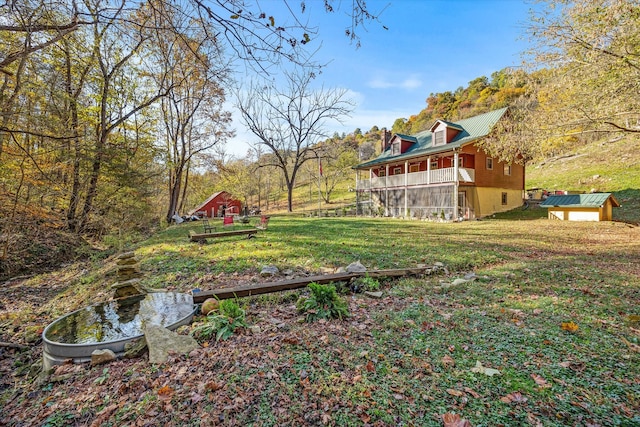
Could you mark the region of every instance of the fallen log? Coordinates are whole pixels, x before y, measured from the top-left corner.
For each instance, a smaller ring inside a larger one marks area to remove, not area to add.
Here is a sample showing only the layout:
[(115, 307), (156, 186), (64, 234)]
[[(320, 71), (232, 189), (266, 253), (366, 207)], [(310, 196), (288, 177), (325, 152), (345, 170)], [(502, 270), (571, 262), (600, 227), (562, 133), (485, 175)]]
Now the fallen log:
[(22, 349), (26, 349), (30, 347), (25, 345), (7, 342), (0, 342), (0, 347), (11, 348)]
[(309, 276), (289, 280), (273, 282), (268, 282), (250, 285), (246, 285), (230, 288), (224, 288), (205, 291), (192, 292), (194, 303), (202, 303), (208, 298), (227, 299), (237, 297), (243, 297), (262, 294), (302, 288), (313, 282), (321, 284), (327, 284), (333, 282), (349, 281), (354, 278), (369, 276), (373, 278), (388, 277), (398, 277), (414, 275), (431, 274), (437, 267), (430, 267), (380, 270), (374, 270), (363, 272), (337, 273), (332, 274)]

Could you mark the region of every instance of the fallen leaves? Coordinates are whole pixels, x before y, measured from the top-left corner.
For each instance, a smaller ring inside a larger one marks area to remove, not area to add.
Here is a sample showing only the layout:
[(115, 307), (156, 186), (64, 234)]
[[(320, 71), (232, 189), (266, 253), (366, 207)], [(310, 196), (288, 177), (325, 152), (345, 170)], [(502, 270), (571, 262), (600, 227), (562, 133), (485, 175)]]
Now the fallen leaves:
[(533, 373), (532, 372), (531, 377), (537, 385), (541, 388), (550, 388), (551, 386), (543, 377), (537, 374)]
[(468, 393), (474, 397), (475, 398), (479, 398), (481, 397), (480, 394), (479, 394), (472, 389), (468, 387), (464, 387), (464, 391)]
[(158, 390), (158, 396), (160, 400), (166, 401), (171, 400), (172, 397), (175, 392), (174, 389), (167, 385), (165, 385)]
[(455, 367), (456, 363), (454, 359), (450, 356), (449, 355), (445, 355), (441, 360), (442, 364), (445, 368), (448, 368)]
[(500, 402), (501, 401), (508, 404), (513, 403), (523, 403), (527, 402), (528, 398), (523, 395), (519, 392), (514, 392), (506, 395), (500, 398)]
[(477, 361), (475, 367), (470, 369), (472, 370), (470, 371), (477, 373), (481, 373), (488, 376), (499, 375), (502, 373), (498, 370), (492, 368), (484, 367), (480, 361)]
[(457, 397), (461, 397), (465, 395), (466, 394), (462, 391), (457, 390), (453, 389), (447, 389), (446, 392), (451, 395)]
[(225, 384), (217, 382), (213, 381), (210, 381), (205, 384), (205, 390), (214, 392), (223, 388)]
[(579, 328), (579, 326), (575, 323), (572, 321), (568, 321), (570, 322), (562, 322), (561, 325), (561, 329), (565, 331), (573, 333), (577, 331)]
[(621, 339), (633, 352), (640, 353), (640, 345), (633, 343), (632, 343), (624, 338), (625, 337), (621, 337)]
[(369, 372), (373, 372), (375, 371), (375, 367), (374, 363), (370, 360), (369, 360), (365, 367), (365, 369)]
[(459, 414), (449, 413), (445, 413), (442, 417), (444, 427), (472, 427), (471, 423), (467, 420), (462, 418)]

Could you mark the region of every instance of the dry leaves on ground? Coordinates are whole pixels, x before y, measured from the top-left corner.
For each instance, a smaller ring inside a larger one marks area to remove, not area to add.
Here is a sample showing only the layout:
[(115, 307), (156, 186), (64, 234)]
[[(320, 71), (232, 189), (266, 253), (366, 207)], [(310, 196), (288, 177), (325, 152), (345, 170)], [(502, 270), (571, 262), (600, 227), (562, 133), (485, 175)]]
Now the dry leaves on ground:
[(442, 416), (444, 427), (472, 427), (471, 423), (467, 420), (463, 418), (458, 414), (450, 413), (446, 413)]

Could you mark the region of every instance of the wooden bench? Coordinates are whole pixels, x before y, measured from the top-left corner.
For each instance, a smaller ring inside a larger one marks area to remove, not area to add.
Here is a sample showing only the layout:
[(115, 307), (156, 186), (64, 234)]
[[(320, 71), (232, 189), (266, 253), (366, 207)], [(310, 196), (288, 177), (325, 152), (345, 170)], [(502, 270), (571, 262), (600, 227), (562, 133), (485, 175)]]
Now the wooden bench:
[(211, 233), (215, 231), (215, 226), (211, 225), (208, 220), (209, 219), (203, 219), (201, 220), (204, 232), (205, 233)]
[(258, 233), (259, 229), (252, 228), (250, 229), (242, 229), (236, 230), (215, 232), (203, 233), (197, 233), (192, 230), (189, 231), (189, 237), (191, 241), (195, 242), (197, 241), (202, 242), (209, 238), (213, 239), (226, 237), (230, 236), (245, 235), (249, 238)]

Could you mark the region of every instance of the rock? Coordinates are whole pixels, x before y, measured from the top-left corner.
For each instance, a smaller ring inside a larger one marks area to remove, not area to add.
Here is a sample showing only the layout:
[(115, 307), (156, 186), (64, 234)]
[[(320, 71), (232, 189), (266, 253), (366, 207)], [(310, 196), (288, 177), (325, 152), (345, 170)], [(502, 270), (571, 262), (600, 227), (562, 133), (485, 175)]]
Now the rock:
[(116, 258), (120, 260), (132, 258), (135, 256), (135, 252), (131, 251), (129, 251), (121, 254)]
[(477, 277), (477, 276), (473, 271), (472, 273), (468, 273), (464, 275), (464, 279), (469, 280), (467, 281), (472, 281), (476, 279)]
[(114, 298), (119, 298), (142, 294), (147, 293), (145, 288), (139, 284), (140, 280), (138, 277), (131, 279), (115, 283), (110, 287), (115, 290)]
[(218, 310), (220, 306), (220, 304), (218, 300), (214, 298), (207, 298), (203, 303), (201, 307), (201, 314), (206, 315)]
[(256, 325), (253, 325), (249, 327), (250, 332), (254, 335), (257, 335), (261, 333), (261, 329), (260, 326)]
[(435, 261), (434, 266), (439, 267), (444, 267), (444, 264), (441, 262), (436, 262)]
[(149, 351), (149, 362), (153, 364), (160, 364), (166, 362), (171, 351), (179, 354), (187, 354), (196, 349), (200, 348), (195, 339), (190, 336), (180, 335), (161, 326), (152, 324), (145, 327), (145, 337)]
[(365, 291), (364, 294), (372, 298), (378, 299), (382, 298), (383, 294), (383, 292), (379, 291), (374, 292), (372, 291)]
[(260, 276), (264, 277), (268, 277), (273, 276), (279, 273), (279, 269), (275, 266), (269, 265), (265, 266), (264, 265), (260, 273)]
[(135, 257), (131, 257), (133, 258), (120, 259), (115, 263), (119, 266), (123, 266), (134, 265), (138, 263), (138, 261)]
[(33, 326), (27, 326), (25, 329), (24, 335), (24, 339), (28, 344), (32, 344), (35, 343), (41, 339), (41, 335), (44, 328), (44, 327), (36, 325), (31, 325)]
[(51, 375), (48, 380), (52, 383), (61, 383), (66, 381), (72, 378), (75, 375), (72, 373), (65, 373), (67, 374), (55, 375)]
[(469, 281), (464, 279), (458, 278), (451, 283), (452, 286), (456, 286), (467, 283)]
[(119, 277), (124, 277), (133, 276), (139, 274), (141, 274), (138, 269), (137, 266), (129, 265), (125, 265), (127, 266), (122, 266), (118, 268), (118, 273), (117, 273)]
[(346, 267), (346, 272), (351, 273), (357, 273), (366, 272), (367, 270), (365, 266), (360, 263), (360, 261), (357, 261), (350, 264)]
[(110, 361), (116, 360), (117, 356), (112, 350), (108, 349), (100, 349), (94, 350), (91, 354), (91, 366), (107, 363), (112, 362)]
[(141, 339), (129, 342), (130, 343), (125, 344), (125, 349), (124, 358), (128, 359), (141, 357), (147, 350), (147, 346), (146, 341), (143, 337)]

